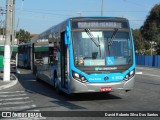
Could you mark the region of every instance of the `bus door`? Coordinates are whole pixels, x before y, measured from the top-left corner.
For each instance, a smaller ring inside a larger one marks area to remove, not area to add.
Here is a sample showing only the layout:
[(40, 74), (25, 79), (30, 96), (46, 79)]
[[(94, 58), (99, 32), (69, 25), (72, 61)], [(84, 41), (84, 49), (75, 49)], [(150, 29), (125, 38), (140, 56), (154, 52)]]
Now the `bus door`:
[(67, 51), (67, 46), (65, 44), (65, 32), (62, 32), (61, 35), (61, 84), (62, 88), (68, 89), (67, 88), (68, 84), (68, 69), (67, 68), (68, 64), (67, 60), (68, 56)]

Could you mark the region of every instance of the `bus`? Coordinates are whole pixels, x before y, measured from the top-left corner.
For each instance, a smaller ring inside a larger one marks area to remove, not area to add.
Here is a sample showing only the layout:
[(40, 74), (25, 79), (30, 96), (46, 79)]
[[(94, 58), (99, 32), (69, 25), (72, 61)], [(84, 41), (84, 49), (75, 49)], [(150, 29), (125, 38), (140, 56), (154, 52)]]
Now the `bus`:
[[(16, 73), (17, 71), (17, 58), (18, 46), (16, 45), (11, 45), (11, 58), (10, 62), (11, 70), (12, 73)], [(3, 62), (4, 58), (4, 45), (0, 45), (0, 71), (3, 72), (4, 64)]]
[(30, 69), (31, 67), (31, 43), (26, 43), (22, 44), (19, 44), (18, 47), (18, 61), (17, 66), (21, 68), (23, 68)]
[[(73, 17), (75, 18), (70, 18), (59, 24), (52, 27), (35, 37), (31, 39), (32, 49), (32, 60), (33, 72), (38, 80), (42, 80), (50, 84), (55, 88), (57, 92), (64, 92), (68, 94), (80, 93), (101, 92), (106, 92), (106, 93), (119, 90), (129, 91), (133, 89), (135, 80), (135, 58), (134, 43), (132, 34), (129, 22), (126, 18), (114, 17)], [(46, 52), (42, 52), (38, 54), (35, 50), (38, 48), (46, 49)]]

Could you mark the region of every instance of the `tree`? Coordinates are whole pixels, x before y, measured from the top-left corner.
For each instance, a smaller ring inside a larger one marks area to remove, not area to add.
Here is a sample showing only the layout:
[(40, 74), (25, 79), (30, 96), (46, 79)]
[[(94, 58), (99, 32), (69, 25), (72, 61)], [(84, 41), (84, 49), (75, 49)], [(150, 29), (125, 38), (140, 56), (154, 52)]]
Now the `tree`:
[(143, 37), (139, 29), (134, 29), (136, 30), (133, 30), (134, 41), (136, 53), (139, 54), (145, 54), (146, 50), (150, 49), (150, 45), (149, 44)]
[[(144, 24), (140, 29), (141, 32), (143, 37), (148, 41), (153, 42), (153, 41), (157, 43), (158, 46), (160, 43), (160, 4), (156, 4), (151, 10), (150, 13), (147, 18), (145, 22), (144, 23)], [(160, 49), (160, 48), (156, 48), (159, 49)]]
[(20, 44), (21, 43), (25, 43), (29, 42), (31, 37), (29, 32), (22, 29), (20, 29), (16, 34), (16, 38), (18, 38)]
[(134, 41), (135, 49), (137, 54), (142, 54), (142, 50), (144, 49), (144, 45), (142, 43), (142, 36), (139, 30), (138, 29), (134, 29), (136, 30), (133, 30)]
[(157, 46), (157, 54), (160, 55), (160, 41)]

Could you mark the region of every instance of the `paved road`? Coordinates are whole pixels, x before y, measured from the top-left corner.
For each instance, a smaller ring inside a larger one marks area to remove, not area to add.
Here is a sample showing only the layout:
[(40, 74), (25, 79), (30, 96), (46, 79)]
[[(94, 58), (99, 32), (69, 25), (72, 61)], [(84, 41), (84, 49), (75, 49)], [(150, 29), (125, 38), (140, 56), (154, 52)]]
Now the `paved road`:
[[(34, 76), (32, 75), (30, 70), (25, 70), (19, 69), (20, 73), (18, 74), (19, 82), (17, 85), (9, 89), (0, 92), (0, 105), (2, 110), (9, 108), (17, 110), (21, 110), (26, 111), (26, 110), (45, 111), (160, 111), (160, 69), (155, 69), (139, 67), (138, 69), (137, 67), (137, 72), (141, 73), (136, 75), (136, 81), (134, 90), (131, 91), (126, 93), (127, 92), (121, 91), (117, 92), (113, 92), (109, 94), (97, 94), (99, 93), (93, 94), (78, 94), (74, 96), (69, 96), (65, 94), (60, 95), (56, 94), (52, 86), (49, 85), (43, 82), (38, 82), (36, 81)], [(119, 117), (121, 118), (116, 117), (98, 118), (92, 118), (88, 117), (90, 118), (82, 118), (85, 119), (89, 120), (96, 119), (108, 119), (110, 120), (115, 119), (119, 120), (120, 119), (124, 119), (128, 120), (133, 118), (123, 117)], [(63, 118), (57, 118), (55, 119), (61, 120), (65, 120), (66, 118), (61, 117)], [(2, 100), (6, 102), (2, 106), (1, 102)], [(15, 99), (15, 101), (11, 102), (10, 98)], [(79, 118), (74, 117), (73, 119), (78, 120)], [(17, 105), (17, 109), (13, 107)], [(50, 119), (45, 117), (42, 119)], [(153, 118), (151, 119), (156, 119), (158, 120), (158, 118)], [(20, 98), (17, 101), (16, 98)], [(146, 118), (149, 120), (152, 118)], [(139, 118), (135, 118), (133, 119), (137, 119)], [(8, 96), (11, 95), (13, 96)], [(68, 120), (70, 119), (69, 117)], [(143, 119), (145, 118), (140, 118)]]

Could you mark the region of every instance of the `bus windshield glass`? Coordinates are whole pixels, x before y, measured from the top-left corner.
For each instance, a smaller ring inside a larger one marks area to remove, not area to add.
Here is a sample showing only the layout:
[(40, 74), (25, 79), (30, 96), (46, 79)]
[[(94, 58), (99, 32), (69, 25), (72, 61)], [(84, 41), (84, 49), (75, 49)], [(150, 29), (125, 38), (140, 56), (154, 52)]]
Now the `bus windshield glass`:
[[(92, 36), (89, 36), (85, 30), (79, 31), (73, 31), (72, 34), (73, 44), (74, 62), (76, 66), (110, 66), (123, 65), (132, 64), (132, 43), (130, 39), (129, 32), (123, 31), (119, 31), (119, 30), (115, 32), (114, 28), (113, 30), (108, 31), (102, 30), (104, 31), (95, 31), (90, 30), (90, 35)], [(94, 40), (95, 41), (91, 40), (93, 36)], [(97, 44), (94, 43), (96, 42)], [(98, 47), (97, 45), (98, 43)]]

